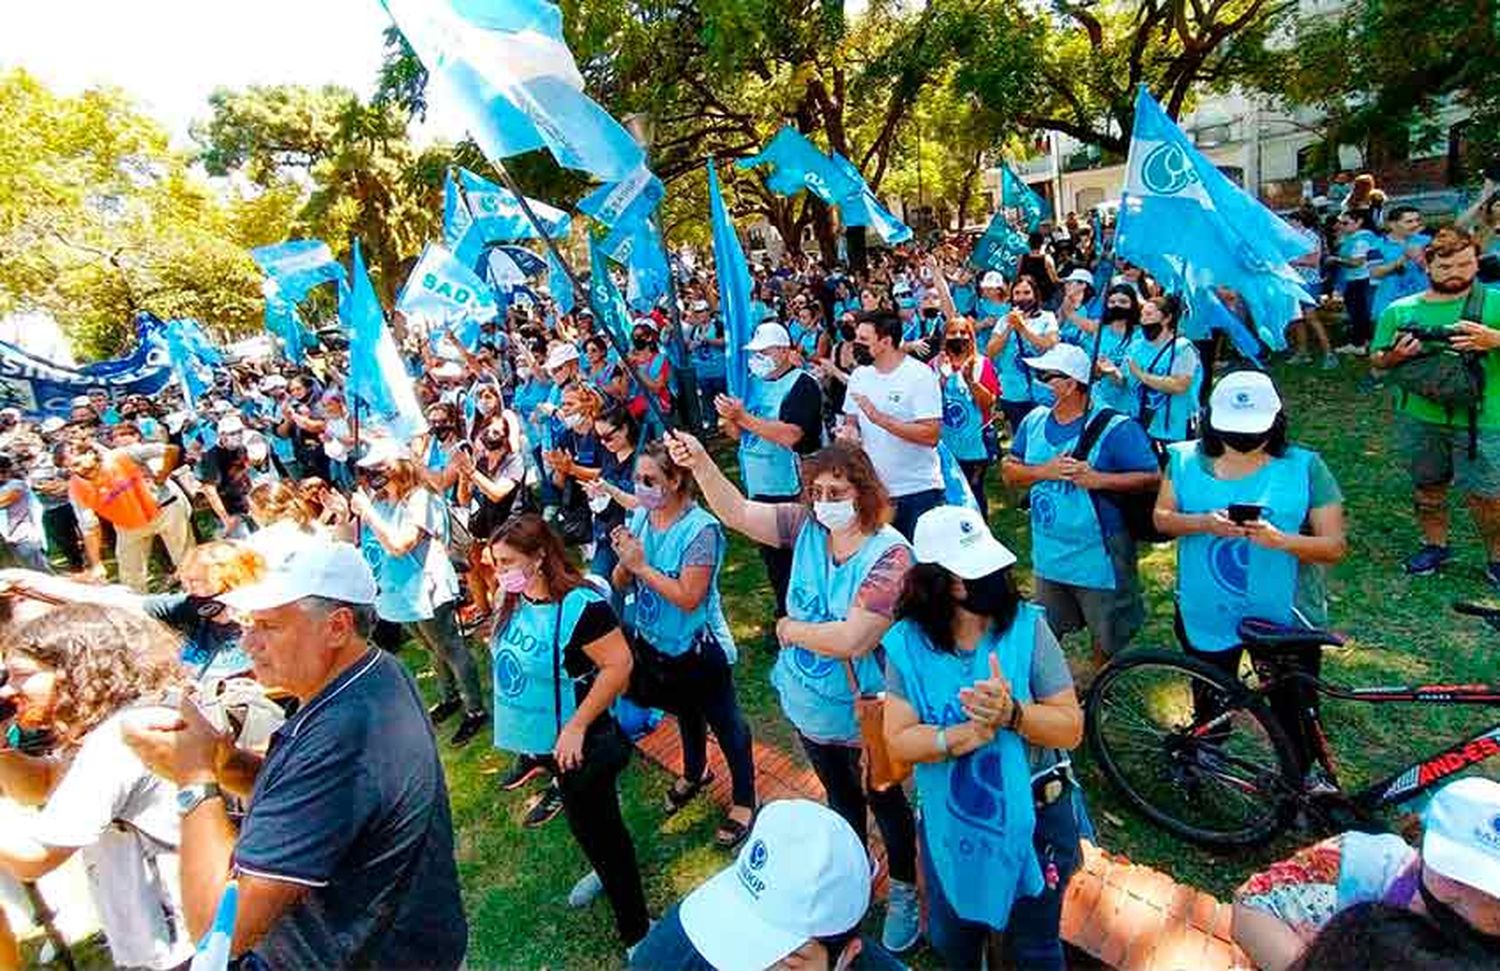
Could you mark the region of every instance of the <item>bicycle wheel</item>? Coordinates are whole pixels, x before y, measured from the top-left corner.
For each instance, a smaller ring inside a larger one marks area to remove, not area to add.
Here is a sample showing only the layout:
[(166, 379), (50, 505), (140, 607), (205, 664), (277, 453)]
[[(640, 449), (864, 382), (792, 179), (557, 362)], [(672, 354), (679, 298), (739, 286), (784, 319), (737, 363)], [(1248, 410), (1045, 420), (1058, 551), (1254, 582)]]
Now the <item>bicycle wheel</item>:
[(1292, 746), (1281, 725), (1256, 695), (1209, 664), (1165, 651), (1132, 651), (1105, 667), (1095, 682), (1086, 704), (1086, 728), (1091, 750), (1112, 786), (1132, 805), (1158, 825), (1188, 841), (1211, 847), (1239, 847), (1266, 841), (1286, 825), (1295, 806), (1296, 772)]

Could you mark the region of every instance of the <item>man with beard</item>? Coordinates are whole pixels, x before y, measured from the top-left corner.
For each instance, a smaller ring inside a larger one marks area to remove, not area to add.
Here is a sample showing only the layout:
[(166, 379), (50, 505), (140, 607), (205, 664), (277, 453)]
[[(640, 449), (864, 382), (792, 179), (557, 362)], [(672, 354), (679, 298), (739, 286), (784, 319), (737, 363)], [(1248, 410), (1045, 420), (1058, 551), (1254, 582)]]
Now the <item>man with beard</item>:
[[(1487, 580), (1500, 589), (1500, 353), (1500, 294), (1477, 283), (1479, 249), (1473, 237), (1463, 230), (1441, 229), (1424, 249), (1430, 277), (1427, 291), (1393, 301), (1380, 316), (1373, 342), (1375, 367), (1391, 372), (1390, 379), (1395, 386), (1397, 447), (1407, 456), (1415, 493), (1416, 516), (1424, 545), (1404, 563), (1407, 575), (1432, 576), (1450, 559), (1448, 493), (1454, 485), (1467, 496), (1468, 506), (1487, 549)], [(1415, 393), (1401, 371), (1408, 363), (1448, 354), (1462, 355), (1483, 374), (1482, 397), (1473, 408), (1452, 407)]]

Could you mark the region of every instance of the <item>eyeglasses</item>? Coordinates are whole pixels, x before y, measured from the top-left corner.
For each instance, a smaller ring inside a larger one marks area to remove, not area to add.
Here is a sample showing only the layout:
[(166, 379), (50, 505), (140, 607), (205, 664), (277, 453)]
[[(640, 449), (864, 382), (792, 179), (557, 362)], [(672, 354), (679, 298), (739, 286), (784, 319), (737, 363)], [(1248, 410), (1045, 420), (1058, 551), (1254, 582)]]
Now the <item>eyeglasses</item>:
[(821, 487), (815, 485), (809, 487), (807, 491), (808, 498), (814, 502), (835, 502), (851, 498), (854, 493), (853, 487), (846, 485), (841, 486)]

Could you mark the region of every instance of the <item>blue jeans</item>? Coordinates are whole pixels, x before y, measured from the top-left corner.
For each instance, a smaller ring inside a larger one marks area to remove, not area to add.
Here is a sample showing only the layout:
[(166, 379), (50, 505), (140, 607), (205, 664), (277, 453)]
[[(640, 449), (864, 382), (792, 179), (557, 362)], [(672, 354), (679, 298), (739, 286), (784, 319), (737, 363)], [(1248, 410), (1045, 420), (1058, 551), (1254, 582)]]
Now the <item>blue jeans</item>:
[(950, 968), (978, 968), (990, 933), (1002, 933), (1009, 963), (1020, 969), (1062, 969), (1066, 967), (1059, 929), (1062, 904), (1069, 880), (1081, 862), (1079, 831), (1071, 792), (1037, 812), (1034, 845), (1045, 876), (1049, 865), (1056, 867), (1056, 880), (1036, 896), (1016, 898), (1005, 931), (997, 932), (981, 923), (960, 919), (945, 896), (931, 862), (924, 834), (921, 857), (928, 902), (928, 940), (942, 958), (943, 966)]
[(917, 520), (923, 513), (944, 504), (945, 494), (943, 489), (933, 489), (892, 498), (894, 513), (892, 525), (907, 541), (912, 541)]

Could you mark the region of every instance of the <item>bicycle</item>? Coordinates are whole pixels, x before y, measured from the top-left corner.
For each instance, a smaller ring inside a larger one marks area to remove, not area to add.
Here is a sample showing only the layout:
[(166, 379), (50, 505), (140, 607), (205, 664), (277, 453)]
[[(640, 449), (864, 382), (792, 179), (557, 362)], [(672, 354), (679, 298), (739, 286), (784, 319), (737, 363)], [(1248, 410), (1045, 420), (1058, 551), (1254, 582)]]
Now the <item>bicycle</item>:
[[(1374, 827), (1376, 810), (1412, 799), (1455, 774), (1500, 752), (1500, 721), (1353, 793), (1344, 791), (1317, 704), (1319, 696), (1371, 704), (1500, 706), (1500, 685), (1436, 684), (1414, 686), (1348, 687), (1328, 683), (1319, 676), (1321, 650), (1345, 643), (1340, 634), (1253, 619), (1242, 622), (1238, 630), (1254, 673), (1253, 682), (1185, 654), (1150, 649), (1129, 651), (1101, 671), (1086, 701), (1086, 732), (1090, 749), (1112, 787), (1155, 824), (1185, 840), (1214, 849), (1264, 844), (1300, 819), (1312, 828)], [(1455, 602), (1455, 612), (1480, 618), (1500, 632), (1500, 608)]]

